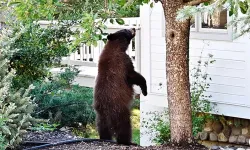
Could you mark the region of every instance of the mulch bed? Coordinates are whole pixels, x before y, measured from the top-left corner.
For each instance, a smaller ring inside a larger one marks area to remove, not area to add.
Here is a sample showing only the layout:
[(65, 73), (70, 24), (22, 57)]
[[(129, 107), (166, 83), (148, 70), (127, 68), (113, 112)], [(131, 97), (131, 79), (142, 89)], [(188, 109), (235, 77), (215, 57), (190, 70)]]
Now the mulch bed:
[(153, 146), (144, 147), (138, 146), (126, 146), (109, 143), (101, 142), (93, 142), (89, 143), (81, 142), (80, 143), (70, 144), (61, 145), (53, 147), (48, 147), (45, 149), (41, 149), (44, 150), (208, 150), (208, 148), (198, 144), (194, 144), (182, 147), (180, 147), (172, 145)]
[[(181, 147), (173, 145), (150, 146), (146, 147), (136, 146), (132, 146), (118, 145), (114, 143), (104, 142), (76, 142), (78, 143), (65, 144), (54, 146), (47, 147), (43, 149), (38, 149), (41, 150), (209, 150), (205, 146), (195, 143), (185, 146), (186, 147)], [(56, 143), (60, 141), (72, 140), (76, 139), (80, 139), (80, 137), (77, 137), (73, 135), (70, 131), (55, 131), (51, 132), (47, 131), (41, 132), (30, 131), (23, 137), (23, 141), (32, 141), (41, 142)], [(21, 145), (19, 149), (21, 150), (35, 146), (36, 145)]]

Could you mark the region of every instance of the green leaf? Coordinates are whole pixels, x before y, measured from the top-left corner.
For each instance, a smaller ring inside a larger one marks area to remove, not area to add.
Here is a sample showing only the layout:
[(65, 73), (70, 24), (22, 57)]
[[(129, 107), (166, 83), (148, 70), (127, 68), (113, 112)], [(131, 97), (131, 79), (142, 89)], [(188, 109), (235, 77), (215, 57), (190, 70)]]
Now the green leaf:
[(234, 11), (231, 9), (229, 12), (229, 16), (232, 16)]
[(204, 2), (204, 5), (207, 6), (211, 3), (208, 2)]
[(2, 132), (5, 134), (11, 135), (11, 133), (7, 126), (2, 126), (1, 129), (2, 127)]
[(118, 18), (116, 19), (115, 19), (118, 24), (121, 25), (125, 24), (125, 23), (123, 19)]
[(12, 5), (19, 4), (22, 2), (9, 2), (7, 5), (8, 7)]
[(240, 9), (243, 14), (246, 14), (248, 7), (248, 6), (247, 2), (245, 2), (239, 1)]
[(153, 1), (152, 3), (151, 1), (150, 7), (152, 8), (154, 5)]
[(111, 18), (110, 21), (110, 23), (114, 24), (114, 19)]

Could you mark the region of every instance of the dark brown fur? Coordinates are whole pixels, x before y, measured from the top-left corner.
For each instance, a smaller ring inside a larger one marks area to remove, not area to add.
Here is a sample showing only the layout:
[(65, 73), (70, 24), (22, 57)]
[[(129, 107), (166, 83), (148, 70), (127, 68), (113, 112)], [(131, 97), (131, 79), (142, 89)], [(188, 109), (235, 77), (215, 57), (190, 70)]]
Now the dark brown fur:
[(131, 134), (132, 136), (130, 117), (130, 104), (132, 101), (134, 92), (133, 89), (133, 85), (135, 84), (140, 86), (144, 95), (147, 96), (147, 89), (146, 82), (145, 78), (134, 70), (134, 67), (130, 58), (126, 53), (126, 51), (131, 40), (134, 36), (132, 31), (136, 30), (122, 30), (108, 36), (108, 41), (104, 48), (102, 53), (100, 56), (98, 66), (98, 74), (96, 80), (96, 84), (94, 90), (94, 107), (96, 111), (96, 121), (100, 138), (100, 139), (111, 140), (113, 135), (115, 136), (118, 143), (127, 145), (131, 144)]

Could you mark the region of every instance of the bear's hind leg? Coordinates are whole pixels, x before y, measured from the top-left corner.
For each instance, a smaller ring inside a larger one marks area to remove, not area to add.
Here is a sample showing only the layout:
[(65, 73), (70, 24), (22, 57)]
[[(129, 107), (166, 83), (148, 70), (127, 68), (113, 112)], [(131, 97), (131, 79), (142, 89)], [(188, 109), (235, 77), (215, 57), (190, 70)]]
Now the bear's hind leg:
[(100, 139), (105, 140), (112, 140), (112, 134), (111, 130), (109, 126), (108, 118), (106, 116), (102, 115), (97, 115), (96, 119), (98, 132), (99, 134)]
[(113, 120), (112, 119), (112, 124), (113, 124), (116, 136), (116, 139), (118, 144), (131, 145), (132, 131), (131, 127), (130, 114), (129, 109), (125, 110), (118, 115), (117, 113), (117, 118)]

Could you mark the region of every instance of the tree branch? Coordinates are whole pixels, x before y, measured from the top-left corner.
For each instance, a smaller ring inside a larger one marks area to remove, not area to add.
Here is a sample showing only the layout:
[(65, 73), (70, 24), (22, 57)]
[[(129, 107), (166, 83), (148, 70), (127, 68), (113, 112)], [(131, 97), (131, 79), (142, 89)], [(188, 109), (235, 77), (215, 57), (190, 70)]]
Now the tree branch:
[(154, 0), (155, 3), (159, 2), (163, 3), (163, 0)]
[(193, 1), (186, 2), (185, 5), (192, 6), (198, 5), (205, 2), (209, 2), (211, 0), (191, 0)]

